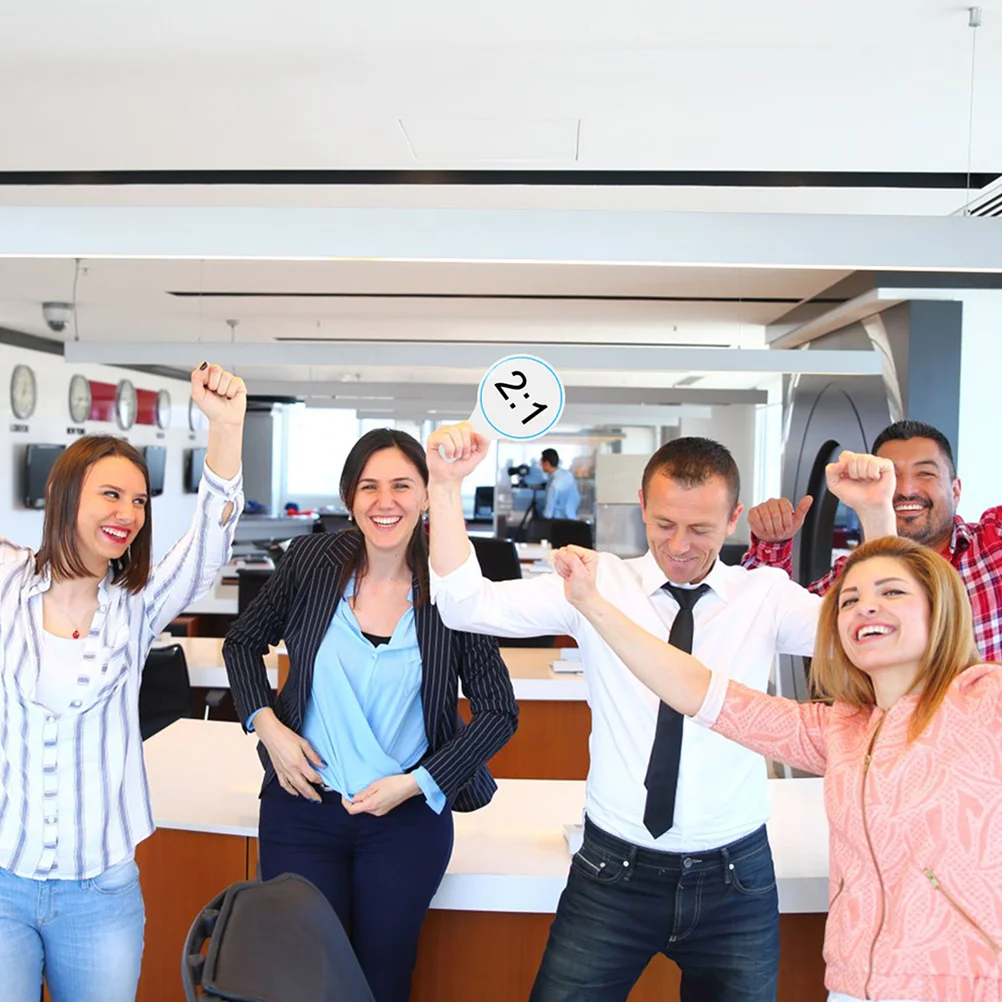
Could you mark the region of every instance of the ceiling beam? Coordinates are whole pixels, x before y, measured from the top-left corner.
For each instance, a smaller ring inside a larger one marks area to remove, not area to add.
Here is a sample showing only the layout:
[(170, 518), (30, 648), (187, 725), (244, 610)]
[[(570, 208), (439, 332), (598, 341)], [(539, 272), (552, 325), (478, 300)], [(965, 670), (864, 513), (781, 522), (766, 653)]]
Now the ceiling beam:
[[(384, 363), (397, 367), (470, 368), (485, 372), (500, 356), (538, 353), (541, 346), (533, 344), (500, 346), (482, 343), (385, 342), (381, 341), (322, 344), (259, 342), (218, 342), (68, 341), (65, 346), (65, 359), (72, 363), (196, 365), (203, 357), (232, 369), (265, 365), (334, 365), (369, 366)], [(871, 375), (881, 373), (881, 357), (872, 351), (812, 351), (628, 345), (549, 344), (542, 351), (546, 361), (556, 369), (619, 371), (635, 369), (667, 372), (737, 372), (783, 374)]]
[(803, 268), (858, 270), (1002, 272), (1002, 248), (996, 219), (969, 216), (890, 216), (829, 214), (681, 212), (597, 210), (425, 209), (326, 207), (0, 206), (0, 257), (123, 258), (214, 260), (348, 260), (623, 264), (673, 266)]
[[(474, 399), (478, 382), (473, 378), (467, 383), (318, 381), (298, 380), (271, 380), (246, 377), (251, 394), (281, 397), (300, 397), (307, 400), (326, 401), (329, 405), (353, 408), (375, 403), (377, 399), (392, 401), (410, 401), (433, 406), (437, 403), (468, 403)], [(763, 404), (769, 400), (766, 390), (719, 389), (690, 387), (674, 388), (605, 386), (576, 386), (565, 384), (566, 393), (577, 403), (613, 403), (659, 405), (690, 404), (700, 405)]]

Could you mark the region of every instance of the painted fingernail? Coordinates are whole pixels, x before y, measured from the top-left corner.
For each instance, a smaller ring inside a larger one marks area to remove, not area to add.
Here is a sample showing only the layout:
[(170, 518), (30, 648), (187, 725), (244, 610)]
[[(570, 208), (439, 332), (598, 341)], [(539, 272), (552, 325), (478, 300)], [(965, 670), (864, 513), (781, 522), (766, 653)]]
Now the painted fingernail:
[(203, 361), (199, 367), (199, 371), (203, 371), (204, 370), (208, 367), (208, 363), (207, 361)]

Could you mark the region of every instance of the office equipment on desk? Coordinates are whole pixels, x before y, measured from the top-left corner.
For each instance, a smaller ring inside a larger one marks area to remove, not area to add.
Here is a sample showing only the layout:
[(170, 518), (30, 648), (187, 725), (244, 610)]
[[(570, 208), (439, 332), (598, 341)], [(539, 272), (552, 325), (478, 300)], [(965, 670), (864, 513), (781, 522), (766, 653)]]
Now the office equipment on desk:
[(151, 496), (158, 496), (163, 494), (164, 490), (166, 459), (167, 450), (165, 446), (155, 445), (143, 446), (143, 456), (148, 472)]
[(556, 659), (550, 663), (550, 667), (553, 672), (559, 674), (583, 674), (583, 664), (578, 660)]
[(375, 1002), (347, 936), (330, 902), (311, 882), (296, 874), (286, 873), (264, 882), (246, 881), (233, 884), (210, 901), (192, 924), (184, 943), (182, 957), (182, 981), (188, 1002), (236, 999), (257, 999), (267, 1002)]
[(495, 490), (493, 486), (479, 486), (475, 488), (473, 508), (473, 519), (477, 521), (493, 520), (494, 510), (494, 498)]
[(184, 488), (186, 493), (196, 493), (201, 479), (206, 456), (208, 450), (204, 448), (192, 448), (185, 451)]
[(247, 567), (237, 567), (237, 614), (241, 615), (265, 585), (273, 572), (271, 568)]
[(62, 445), (30, 444), (26, 446), (23, 469), (23, 481), (22, 500), (25, 507), (31, 509), (43, 509), (45, 505), (45, 488), (52, 466), (66, 447)]

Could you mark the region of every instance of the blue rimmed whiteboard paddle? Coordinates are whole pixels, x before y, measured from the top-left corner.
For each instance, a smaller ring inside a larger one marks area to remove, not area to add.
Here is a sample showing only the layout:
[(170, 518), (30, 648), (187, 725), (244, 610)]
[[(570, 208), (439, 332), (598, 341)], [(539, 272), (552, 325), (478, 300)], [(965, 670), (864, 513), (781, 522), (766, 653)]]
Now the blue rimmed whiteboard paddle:
[[(477, 403), (469, 420), (475, 432), (490, 440), (530, 441), (542, 437), (552, 429), (561, 416), (565, 398), (563, 386), (554, 369), (542, 359), (529, 355), (509, 355), (492, 364), (482, 379), (478, 391)], [(445, 459), (444, 448), (440, 445), (440, 453)]]

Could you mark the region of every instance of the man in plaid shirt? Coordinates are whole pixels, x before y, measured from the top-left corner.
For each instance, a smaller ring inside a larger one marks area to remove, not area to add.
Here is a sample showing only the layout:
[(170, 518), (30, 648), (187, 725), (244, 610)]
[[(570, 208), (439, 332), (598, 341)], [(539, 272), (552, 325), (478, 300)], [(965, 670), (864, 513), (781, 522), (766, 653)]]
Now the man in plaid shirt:
[[(922, 422), (905, 420), (894, 423), (879, 434), (873, 444), (873, 455), (891, 460), (896, 473), (896, 488), (893, 500), (898, 534), (936, 550), (956, 568), (965, 584), (972, 604), (976, 644), (985, 661), (1002, 663), (1002, 506), (989, 509), (977, 523), (964, 522), (956, 513), (961, 491), (950, 443), (938, 429)], [(794, 509), (789, 499), (772, 499), (750, 509), (748, 518), (753, 540), (741, 563), (748, 568), (765, 565), (781, 567), (792, 575), (792, 538), (801, 527), (813, 499), (807, 495)], [(841, 556), (827, 575), (807, 586), (811, 592), (824, 595), (839, 575), (846, 559)]]

